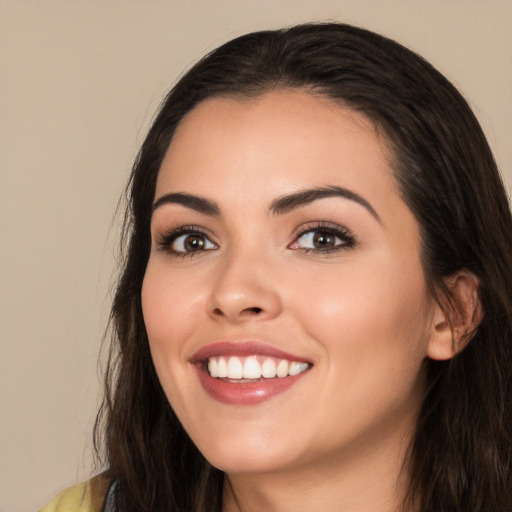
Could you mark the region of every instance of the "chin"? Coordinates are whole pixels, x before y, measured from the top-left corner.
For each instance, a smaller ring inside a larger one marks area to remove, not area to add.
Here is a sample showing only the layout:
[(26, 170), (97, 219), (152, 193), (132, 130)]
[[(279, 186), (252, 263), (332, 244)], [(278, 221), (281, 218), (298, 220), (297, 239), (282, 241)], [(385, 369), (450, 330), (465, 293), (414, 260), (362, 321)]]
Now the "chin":
[(273, 473), (285, 469), (287, 466), (283, 459), (277, 460), (275, 456), (269, 457), (258, 455), (247, 454), (240, 456), (235, 456), (231, 453), (224, 456), (221, 454), (217, 454), (212, 457), (205, 457), (211, 465), (227, 474), (252, 474)]
[[(287, 450), (282, 441), (276, 444), (270, 439), (262, 439), (260, 435), (256, 438), (248, 436), (243, 439), (226, 436), (224, 442), (212, 444), (208, 446), (198, 446), (198, 448), (211, 465), (224, 472), (229, 474), (242, 473), (268, 473), (278, 471), (285, 468), (290, 465), (295, 458), (289, 447)], [(297, 454), (297, 459), (301, 458)]]

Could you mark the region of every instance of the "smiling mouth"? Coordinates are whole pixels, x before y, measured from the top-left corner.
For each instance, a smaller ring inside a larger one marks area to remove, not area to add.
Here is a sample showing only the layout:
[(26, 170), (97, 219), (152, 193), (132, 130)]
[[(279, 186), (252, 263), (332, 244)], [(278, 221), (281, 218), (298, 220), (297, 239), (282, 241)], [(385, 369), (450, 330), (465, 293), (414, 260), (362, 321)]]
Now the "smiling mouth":
[(191, 357), (190, 362), (196, 369), (199, 380), (203, 388), (214, 400), (229, 405), (246, 406), (259, 405), (291, 389), (309, 373), (313, 366), (312, 362), (298, 355), (286, 352), (270, 344), (257, 341), (220, 341), (205, 345)]
[(312, 365), (306, 362), (301, 362), (266, 356), (251, 355), (246, 357), (231, 356), (229, 357), (220, 356), (208, 358), (206, 367), (208, 372), (211, 377), (234, 383), (255, 382), (261, 379), (269, 379), (282, 378), (299, 375), (309, 369)]

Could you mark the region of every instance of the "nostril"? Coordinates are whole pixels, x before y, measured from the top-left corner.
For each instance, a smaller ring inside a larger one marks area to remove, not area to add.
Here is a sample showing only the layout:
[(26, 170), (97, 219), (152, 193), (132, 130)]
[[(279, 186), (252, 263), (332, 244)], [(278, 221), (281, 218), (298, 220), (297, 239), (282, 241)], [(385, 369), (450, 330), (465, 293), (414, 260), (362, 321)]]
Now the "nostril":
[(254, 306), (256, 307), (250, 307), (235, 311), (233, 314), (218, 307), (211, 310), (213, 315), (218, 318), (225, 317), (235, 318), (236, 317), (248, 317), (252, 316), (261, 315), (265, 311), (263, 308)]
[(251, 314), (259, 314), (263, 311), (262, 308), (258, 307), (250, 307), (252, 308), (247, 308), (242, 312), (245, 312)]
[[(244, 314), (260, 314), (263, 310), (262, 308), (258, 307), (251, 307), (249, 308), (245, 308), (239, 313)], [(215, 308), (214, 310), (213, 308), (213, 314), (217, 316), (224, 316), (224, 312), (219, 308)]]

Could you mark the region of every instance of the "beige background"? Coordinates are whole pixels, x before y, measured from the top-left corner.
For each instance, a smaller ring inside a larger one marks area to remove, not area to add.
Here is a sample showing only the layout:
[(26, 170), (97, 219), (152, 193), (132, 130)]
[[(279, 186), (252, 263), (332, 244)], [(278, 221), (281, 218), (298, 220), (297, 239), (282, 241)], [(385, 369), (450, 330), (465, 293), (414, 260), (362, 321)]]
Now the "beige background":
[(424, 55), (460, 87), (471, 102), (486, 131), (508, 183), (512, 183), (512, 2), (504, 0), (433, 0), (427, 1), (399, 0), (272, 0), (245, 1), (235, 0), (13, 1), (0, 1), (0, 220), (1, 224), (0, 283), (1, 346), (0, 369), (0, 512), (19, 512), (35, 509), (62, 488), (90, 475), (90, 438), (98, 397), (97, 354), (108, 313), (110, 276), (113, 268), (117, 228), (112, 216), (132, 161), (158, 103), (177, 76), (200, 55), (228, 39), (245, 32), (311, 20), (335, 19), (362, 25), (395, 38)]

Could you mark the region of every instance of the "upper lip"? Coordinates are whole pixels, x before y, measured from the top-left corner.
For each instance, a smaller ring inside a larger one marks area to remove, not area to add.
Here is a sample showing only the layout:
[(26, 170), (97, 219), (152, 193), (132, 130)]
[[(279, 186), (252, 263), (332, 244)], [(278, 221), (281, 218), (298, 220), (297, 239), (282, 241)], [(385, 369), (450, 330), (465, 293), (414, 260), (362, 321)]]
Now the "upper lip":
[(223, 341), (217, 341), (204, 346), (194, 353), (191, 359), (192, 364), (208, 360), (209, 358), (217, 356), (231, 356), (246, 357), (254, 355), (265, 356), (281, 359), (285, 359), (290, 361), (312, 363), (307, 358), (279, 349), (274, 346), (264, 342), (258, 341), (232, 341), (227, 340)]

